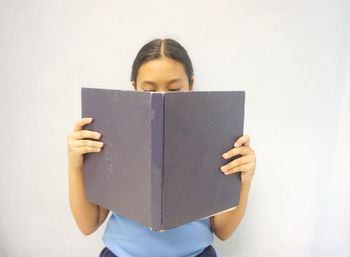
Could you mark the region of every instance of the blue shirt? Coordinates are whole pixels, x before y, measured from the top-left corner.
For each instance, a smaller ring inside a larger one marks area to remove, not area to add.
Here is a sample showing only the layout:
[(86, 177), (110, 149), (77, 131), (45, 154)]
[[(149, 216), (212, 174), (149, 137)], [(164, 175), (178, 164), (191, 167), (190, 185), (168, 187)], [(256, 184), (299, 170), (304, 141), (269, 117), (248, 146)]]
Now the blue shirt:
[(210, 217), (195, 221), (161, 232), (154, 231), (140, 223), (129, 219), (126, 217), (115, 213), (111, 211), (112, 212), (105, 229), (103, 236), (103, 241), (106, 247), (116, 255), (119, 257), (194, 257), (200, 253), (209, 245), (213, 242), (213, 234), (210, 229)]

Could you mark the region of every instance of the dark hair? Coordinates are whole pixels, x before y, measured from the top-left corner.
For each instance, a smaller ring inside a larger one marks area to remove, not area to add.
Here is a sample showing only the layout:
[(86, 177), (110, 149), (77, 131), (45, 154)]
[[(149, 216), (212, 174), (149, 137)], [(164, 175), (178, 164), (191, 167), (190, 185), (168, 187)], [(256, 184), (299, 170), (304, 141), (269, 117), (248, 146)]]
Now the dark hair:
[(135, 90), (136, 88), (136, 80), (139, 68), (143, 64), (148, 61), (160, 58), (163, 56), (170, 58), (183, 64), (188, 78), (190, 87), (192, 86), (193, 80), (193, 69), (191, 60), (187, 52), (183, 46), (179, 43), (172, 39), (168, 38), (166, 39), (155, 39), (145, 44), (139, 51), (132, 65), (131, 80), (135, 82)]

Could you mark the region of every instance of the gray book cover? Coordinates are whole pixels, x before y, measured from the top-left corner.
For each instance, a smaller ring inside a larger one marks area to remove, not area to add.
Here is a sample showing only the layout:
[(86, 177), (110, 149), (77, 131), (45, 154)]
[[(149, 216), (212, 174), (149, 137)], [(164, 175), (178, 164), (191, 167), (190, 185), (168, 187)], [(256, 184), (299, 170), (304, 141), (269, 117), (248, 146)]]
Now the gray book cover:
[(215, 91), (163, 92), (165, 93), (81, 87), (82, 117), (93, 117), (93, 122), (84, 126), (85, 130), (99, 131), (103, 135), (98, 141), (105, 142), (101, 152), (84, 154), (84, 169), (85, 192), (88, 200), (158, 231), (169, 229), (228, 210), (238, 205), (240, 192), (240, 173), (225, 175), (220, 170), (221, 166), (239, 157), (237, 156), (224, 160), (221, 155), (233, 147), (234, 142), (243, 134), (245, 91)]

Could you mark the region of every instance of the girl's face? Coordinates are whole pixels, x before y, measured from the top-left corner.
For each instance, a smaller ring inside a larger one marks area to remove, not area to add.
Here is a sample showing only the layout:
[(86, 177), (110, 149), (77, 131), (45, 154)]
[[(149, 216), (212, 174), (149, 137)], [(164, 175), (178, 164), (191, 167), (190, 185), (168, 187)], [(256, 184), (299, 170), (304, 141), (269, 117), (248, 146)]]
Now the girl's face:
[[(186, 72), (183, 64), (172, 59), (167, 57), (161, 57), (161, 58), (149, 61), (141, 65), (138, 71), (136, 86), (137, 86), (136, 91), (151, 91), (155, 92), (176, 91), (192, 91), (192, 86), (190, 86)], [(135, 88), (135, 83), (133, 80), (133, 84)]]

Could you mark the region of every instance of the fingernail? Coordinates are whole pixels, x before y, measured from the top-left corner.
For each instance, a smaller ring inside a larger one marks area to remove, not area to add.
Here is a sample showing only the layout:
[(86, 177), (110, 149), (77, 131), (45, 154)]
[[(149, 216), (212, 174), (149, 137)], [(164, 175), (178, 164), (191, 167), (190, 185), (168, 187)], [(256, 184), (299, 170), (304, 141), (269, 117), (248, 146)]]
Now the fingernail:
[(226, 168), (225, 167), (221, 167), (221, 171), (224, 171), (222, 172), (226, 171)]
[(221, 156), (226, 159), (228, 156), (228, 154), (226, 153)]
[(234, 146), (237, 147), (238, 147), (238, 143), (235, 143)]

